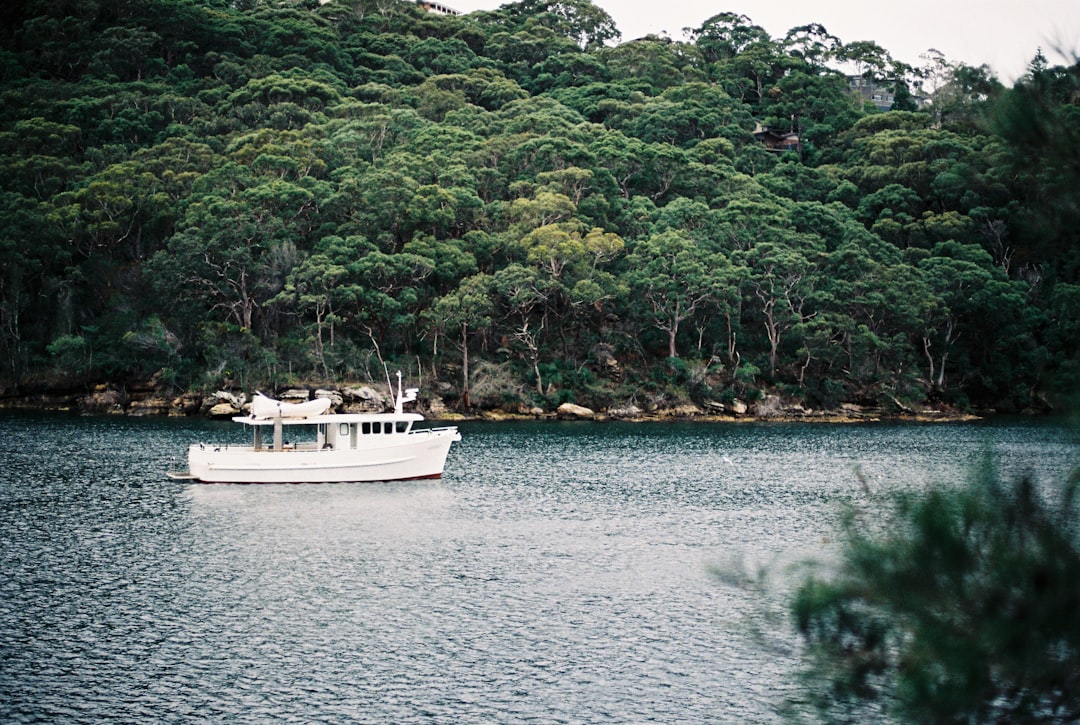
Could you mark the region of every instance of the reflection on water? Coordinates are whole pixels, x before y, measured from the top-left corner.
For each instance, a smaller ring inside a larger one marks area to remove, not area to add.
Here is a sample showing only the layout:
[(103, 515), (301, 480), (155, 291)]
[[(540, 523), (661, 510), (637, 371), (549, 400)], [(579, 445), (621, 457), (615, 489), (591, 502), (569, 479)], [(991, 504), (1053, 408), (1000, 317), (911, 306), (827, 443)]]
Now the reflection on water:
[[(784, 611), (788, 564), (831, 551), (839, 505), (850, 502), (872, 511), (884, 492), (955, 479), (989, 451), (1009, 470), (1059, 478), (1078, 459), (1073, 431), (1044, 421), (922, 426), (466, 424), (441, 481), (352, 485), (208, 486), (166, 480), (190, 441), (231, 437), (231, 427), (204, 422), (0, 415), (0, 572), (0, 719), (32, 720), (390, 722), (783, 722), (779, 707), (795, 687), (798, 647)], [(754, 582), (763, 567), (768, 587)]]

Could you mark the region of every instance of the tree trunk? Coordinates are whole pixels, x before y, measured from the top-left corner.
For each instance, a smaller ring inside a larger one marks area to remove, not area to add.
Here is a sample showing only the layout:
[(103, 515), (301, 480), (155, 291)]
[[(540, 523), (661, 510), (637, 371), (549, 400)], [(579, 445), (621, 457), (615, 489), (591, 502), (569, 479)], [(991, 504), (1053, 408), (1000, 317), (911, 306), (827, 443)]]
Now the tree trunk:
[(462, 399), (464, 407), (467, 411), (471, 406), (469, 392), (469, 361), (467, 345), (468, 329), (467, 324), (463, 323), (461, 327), (462, 336), (461, 339), (462, 361)]
[(935, 380), (935, 365), (931, 351), (931, 343), (929, 338), (924, 336), (923, 341), (924, 352), (928, 365), (928, 380), (931, 385), (936, 385)]

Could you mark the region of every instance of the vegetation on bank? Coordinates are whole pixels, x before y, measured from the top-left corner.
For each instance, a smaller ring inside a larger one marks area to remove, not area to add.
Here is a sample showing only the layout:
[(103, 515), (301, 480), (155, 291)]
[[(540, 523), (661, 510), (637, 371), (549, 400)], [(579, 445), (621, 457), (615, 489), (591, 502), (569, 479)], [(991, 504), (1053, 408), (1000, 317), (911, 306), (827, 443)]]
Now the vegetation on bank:
[[(1052, 68), (1035, 48), (1029, 74), (1007, 90), (989, 72), (930, 55), (921, 69), (904, 65), (872, 42), (843, 42), (815, 24), (774, 39), (747, 17), (722, 12), (680, 40), (652, 37), (621, 42), (608, 14), (586, 0), (526, 0), (460, 18), (430, 14), (403, 0), (31, 0), (0, 10), (0, 381), (5, 393), (155, 379), (160, 390), (275, 389), (305, 381), (382, 380), (386, 364), (434, 382), (451, 409), (555, 407), (569, 401), (595, 408), (759, 400), (772, 393), (819, 410), (846, 402), (1021, 409), (1059, 406), (1080, 381), (1080, 65)], [(851, 90), (840, 63), (895, 95), (894, 111), (882, 112)], [(770, 152), (754, 134), (758, 125), (800, 136), (795, 151)]]

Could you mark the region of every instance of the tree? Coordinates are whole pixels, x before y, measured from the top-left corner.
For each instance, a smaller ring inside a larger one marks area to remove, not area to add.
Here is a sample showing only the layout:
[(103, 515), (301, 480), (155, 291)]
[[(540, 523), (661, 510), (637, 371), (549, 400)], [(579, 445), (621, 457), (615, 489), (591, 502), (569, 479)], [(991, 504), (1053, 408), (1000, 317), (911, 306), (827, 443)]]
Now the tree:
[(1080, 622), (1074, 614), (1080, 607), (1080, 539), (1077, 528), (1079, 475), (1075, 473), (1063, 486), (1038, 485), (1026, 477), (1006, 485), (987, 463), (966, 487), (936, 486), (923, 495), (908, 494), (898, 498), (894, 519), (885, 526), (871, 525), (866, 516), (852, 510), (845, 519), (842, 560), (834, 573), (807, 576), (791, 605), (797, 626), (808, 644), (810, 694), (830, 719), (849, 722), (880, 719), (879, 708), (907, 722), (936, 723), (976, 722), (1063, 723), (1080, 719)]
[(490, 276), (480, 273), (467, 278), (461, 282), (457, 289), (436, 300), (426, 315), (437, 333), (450, 333), (461, 355), (461, 379), (462, 383), (461, 398), (464, 409), (470, 409), (469, 342), (471, 333), (490, 325), (490, 316), (493, 309), (491, 294), (493, 281)]
[(807, 303), (815, 281), (812, 265), (795, 244), (782, 244), (767, 242), (755, 246), (744, 255), (744, 263), (750, 270), (748, 289), (752, 294), (762, 317), (762, 324), (768, 340), (769, 350), (768, 355), (770, 375), (775, 376), (778, 367), (780, 345), (785, 335), (797, 325), (806, 323), (815, 313), (808, 309)]
[[(272, 301), (300, 312), (310, 311), (315, 317), (314, 355), (324, 374), (330, 376), (325, 350), (327, 343), (333, 347), (335, 325), (341, 318), (336, 314), (333, 290), (347, 273), (346, 267), (334, 263), (328, 255), (319, 252), (307, 258), (290, 272), (283, 290)], [(328, 333), (329, 340), (324, 339), (324, 333)]]
[(731, 12), (724, 12), (708, 18), (699, 28), (684, 30), (701, 51), (707, 62), (712, 62), (734, 58), (755, 43), (768, 42), (772, 39), (762, 27), (753, 24), (749, 17)]
[(813, 23), (806, 25), (798, 26), (789, 30), (783, 42), (785, 47), (790, 54), (802, 60), (816, 73), (822, 72), (825, 68), (825, 63), (835, 52), (840, 45), (840, 41), (837, 37), (832, 35), (821, 25), (817, 23)]
[(889, 52), (873, 41), (855, 41), (841, 46), (833, 53), (838, 60), (852, 64), (856, 75), (875, 81), (886, 81), (886, 73), (891, 66), (892, 60)]
[(620, 35), (613, 20), (607, 12), (587, 0), (522, 0), (519, 2), (506, 5), (501, 9), (512, 18), (527, 25), (533, 23), (548, 28), (573, 41), (582, 49), (592, 49), (603, 47), (607, 42), (618, 40)]
[(709, 270), (717, 264), (682, 232), (666, 231), (640, 241), (633, 246), (626, 260), (629, 269), (626, 274), (631, 293), (646, 302), (645, 319), (666, 335), (668, 358), (678, 357), (676, 341), (681, 325), (696, 314), (716, 296), (716, 280)]
[[(493, 291), (499, 295), (508, 317), (514, 320), (511, 331), (513, 341), (523, 348), (526, 359), (530, 362), (534, 376), (537, 395), (542, 397), (544, 390), (539, 364), (544, 331), (547, 326), (547, 303), (557, 284), (556, 280), (546, 277), (541, 271), (516, 264), (512, 264), (497, 271), (493, 279)], [(539, 308), (540, 314), (535, 314)]]

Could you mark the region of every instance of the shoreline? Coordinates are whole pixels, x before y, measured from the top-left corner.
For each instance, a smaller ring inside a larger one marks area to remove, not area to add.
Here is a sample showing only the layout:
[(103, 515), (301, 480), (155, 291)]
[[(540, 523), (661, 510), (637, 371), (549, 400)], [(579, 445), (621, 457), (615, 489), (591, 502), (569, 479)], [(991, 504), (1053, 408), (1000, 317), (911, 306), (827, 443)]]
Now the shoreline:
[[(650, 423), (681, 422), (723, 423), (789, 423), (846, 424), (884, 422), (970, 422), (1001, 414), (997, 411), (970, 412), (943, 407), (909, 408), (894, 400), (890, 408), (846, 402), (833, 409), (806, 409), (801, 403), (767, 394), (762, 400), (746, 403), (736, 400), (729, 404), (710, 403), (706, 409), (686, 400), (671, 406), (645, 410), (633, 405), (597, 411), (567, 402), (552, 411), (536, 407), (509, 410), (494, 408), (462, 413), (449, 410), (439, 396), (421, 396), (415, 409), (432, 422), (575, 421)], [(191, 392), (169, 395), (150, 386), (126, 389), (102, 384), (87, 392), (40, 391), (22, 395), (0, 394), (0, 410), (31, 412), (53, 412), (77, 415), (112, 415), (138, 417), (225, 419), (244, 414), (247, 395), (223, 389), (212, 393)], [(339, 388), (296, 387), (280, 391), (277, 397), (293, 402), (322, 397), (331, 399), (335, 412), (381, 412), (393, 409), (393, 399), (373, 385), (358, 384)], [(1046, 411), (1021, 411), (1018, 413), (1038, 415)]]

